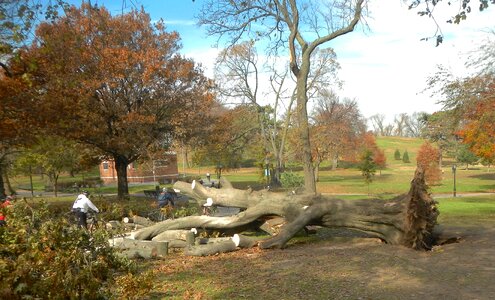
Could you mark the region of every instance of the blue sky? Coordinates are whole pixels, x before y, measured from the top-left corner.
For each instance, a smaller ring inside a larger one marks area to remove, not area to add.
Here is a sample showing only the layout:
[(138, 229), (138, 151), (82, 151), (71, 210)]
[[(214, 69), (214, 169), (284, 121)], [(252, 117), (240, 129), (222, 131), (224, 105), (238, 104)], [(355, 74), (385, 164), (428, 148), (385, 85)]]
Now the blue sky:
[[(467, 52), (473, 49), (487, 37), (486, 31), (495, 29), (495, 10), (493, 6), (484, 13), (472, 13), (467, 20), (459, 25), (449, 25), (444, 22), (453, 11), (439, 10), (445, 14), (438, 16), (446, 41), (439, 47), (435, 47), (434, 43), (419, 41), (424, 37), (431, 36), (436, 28), (427, 18), (418, 16), (414, 11), (409, 11), (401, 0), (391, 1), (370, 1), (370, 8), (372, 15), (367, 21), (371, 30), (358, 30), (331, 42), (326, 45), (335, 49), (341, 68), (339, 76), (344, 82), (344, 88), (337, 92), (340, 96), (356, 99), (364, 116), (369, 117), (375, 114), (385, 114), (388, 121), (392, 121), (394, 116), (404, 112), (410, 114), (421, 111), (433, 112), (441, 108), (430, 95), (422, 92), (426, 85), (427, 77), (435, 73), (437, 64), (445, 65), (459, 74), (465, 74), (463, 63), (467, 56)], [(123, 7), (142, 7), (156, 20), (163, 18), (167, 25), (168, 30), (174, 30), (180, 33), (183, 47), (182, 53), (203, 65), (207, 75), (212, 76), (213, 62), (219, 50), (211, 47), (217, 39), (206, 36), (204, 28), (197, 27), (195, 17), (199, 12), (204, 1), (200, 0), (118, 0), (92, 0), (91, 2), (108, 8), (113, 13), (120, 13)]]

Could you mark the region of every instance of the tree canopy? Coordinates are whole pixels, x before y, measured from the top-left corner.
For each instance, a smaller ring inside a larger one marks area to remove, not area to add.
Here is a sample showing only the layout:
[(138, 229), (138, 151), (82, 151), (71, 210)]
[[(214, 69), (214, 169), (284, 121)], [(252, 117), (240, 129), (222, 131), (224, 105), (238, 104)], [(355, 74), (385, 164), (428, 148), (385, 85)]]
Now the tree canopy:
[(33, 105), (37, 106), (36, 115), (38, 122), (57, 134), (91, 145), (101, 150), (107, 156), (115, 160), (119, 185), (119, 198), (128, 195), (126, 166), (143, 155), (149, 147), (158, 143), (163, 148), (168, 148), (174, 138), (186, 139), (197, 126), (208, 119), (209, 108), (213, 98), (209, 92), (210, 82), (194, 62), (179, 55), (180, 44), (179, 35), (175, 32), (166, 32), (163, 22), (152, 22), (147, 13), (134, 10), (125, 14), (113, 16), (105, 9), (83, 4), (81, 8), (71, 7), (66, 10), (65, 16), (54, 22), (40, 24), (36, 32), (37, 39), (25, 54), (25, 58), (32, 66), (29, 79), (37, 93)]

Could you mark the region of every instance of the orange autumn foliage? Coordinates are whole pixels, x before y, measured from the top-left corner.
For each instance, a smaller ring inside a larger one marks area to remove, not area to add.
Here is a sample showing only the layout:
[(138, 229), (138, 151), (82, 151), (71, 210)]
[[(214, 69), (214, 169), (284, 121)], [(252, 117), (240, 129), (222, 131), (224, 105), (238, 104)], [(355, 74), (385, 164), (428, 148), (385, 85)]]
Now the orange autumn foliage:
[(425, 179), (427, 183), (433, 185), (437, 184), (441, 181), (442, 177), (441, 170), (439, 166), (440, 151), (428, 142), (423, 143), (418, 151), (416, 161), (417, 159), (417, 165), (425, 170)]
[(493, 161), (495, 157), (495, 78), (492, 77), (482, 78), (487, 84), (481, 91), (476, 99), (470, 103), (464, 115), (465, 119), (465, 124), (458, 134), (463, 138), (463, 140), (477, 156), (482, 157), (489, 161)]
[(113, 16), (103, 7), (96, 8), (84, 3), (81, 8), (69, 7), (65, 16), (53, 22), (41, 24), (36, 30), (37, 39), (26, 54), (26, 58), (34, 66), (30, 75), (31, 84), (38, 93), (36, 100), (37, 109), (35, 117), (39, 125), (53, 133), (92, 145), (116, 160), (119, 182), (119, 196), (127, 193), (126, 178), (126, 166), (146, 153), (149, 147), (158, 143), (165, 149), (177, 138), (186, 140), (208, 120), (208, 112), (214, 99), (210, 91), (211, 83), (194, 62), (179, 55), (180, 41), (177, 32), (167, 32), (162, 22), (152, 22), (150, 16), (143, 11), (132, 11), (125, 14)]

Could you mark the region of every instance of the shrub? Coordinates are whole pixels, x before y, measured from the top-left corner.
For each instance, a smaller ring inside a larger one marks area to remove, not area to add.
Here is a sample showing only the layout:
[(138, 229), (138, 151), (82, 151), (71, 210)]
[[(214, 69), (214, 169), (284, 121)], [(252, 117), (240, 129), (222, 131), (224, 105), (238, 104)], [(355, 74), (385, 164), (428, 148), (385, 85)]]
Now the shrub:
[(425, 180), (427, 183), (432, 185), (437, 184), (441, 181), (441, 170), (439, 166), (440, 151), (436, 148), (432, 146), (429, 142), (425, 142), (418, 151), (417, 158), (417, 163), (418, 167), (422, 167), (425, 172)]
[(282, 187), (287, 188), (295, 188), (302, 187), (304, 184), (304, 177), (298, 174), (291, 172), (285, 172), (281, 174), (281, 181)]
[(402, 161), (405, 163), (410, 163), (410, 161), (409, 156), (407, 150), (406, 150), (403, 155)]
[(401, 160), (401, 154), (399, 150), (400, 149), (396, 149), (394, 153), (394, 159), (397, 160)]
[[(7, 226), (0, 227), (0, 275), (2, 279), (0, 283), (0, 299), (30, 299), (34, 298), (45, 299), (100, 299), (119, 298), (122, 287), (115, 283), (125, 283), (129, 288), (124, 290), (127, 297), (140, 295), (152, 287), (151, 273), (138, 274), (136, 266), (131, 260), (119, 255), (116, 249), (111, 247), (108, 242), (109, 235), (103, 228), (90, 234), (86, 231), (70, 224), (66, 218), (56, 218), (50, 213), (46, 204), (42, 201), (35, 209), (26, 202), (19, 202), (10, 207), (7, 213)], [(139, 281), (139, 286), (133, 283)]]
[(380, 176), (381, 174), (381, 170), (385, 169), (387, 165), (386, 162), (386, 158), (384, 150), (378, 148), (378, 147), (374, 150), (373, 155), (373, 161), (376, 166), (376, 168), (380, 170)]
[(377, 166), (373, 160), (373, 153), (371, 150), (367, 149), (361, 154), (360, 160), (360, 164), (358, 168), (361, 172), (364, 179), (368, 186), (368, 195), (369, 193), (369, 184), (372, 182), (374, 174), (375, 174)]

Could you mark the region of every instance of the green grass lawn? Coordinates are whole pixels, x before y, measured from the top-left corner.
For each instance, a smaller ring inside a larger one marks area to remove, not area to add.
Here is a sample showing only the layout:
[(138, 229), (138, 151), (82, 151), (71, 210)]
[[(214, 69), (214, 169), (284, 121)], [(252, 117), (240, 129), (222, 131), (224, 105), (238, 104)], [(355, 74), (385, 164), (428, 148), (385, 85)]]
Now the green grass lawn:
[[(319, 180), (317, 184), (317, 189), (319, 193), (369, 195), (378, 197), (401, 194), (407, 192), (416, 167), (416, 154), (419, 148), (424, 141), (416, 138), (386, 137), (379, 137), (376, 144), (384, 150), (387, 158), (387, 168), (377, 172), (368, 188), (361, 175), (360, 171), (355, 168), (340, 168), (333, 170), (324, 163), (319, 173)], [(495, 192), (495, 172), (489, 172), (486, 167), (477, 166), (467, 170), (461, 165), (456, 171), (456, 189), (458, 194), (469, 193)], [(231, 170), (222, 174), (237, 188), (244, 189), (251, 187), (257, 190), (267, 185), (263, 181), (261, 170), (254, 168)], [(452, 163), (447, 157), (444, 161), (443, 178), (439, 185), (431, 186), (431, 193), (436, 194), (448, 194), (453, 192), (454, 183), (451, 167)], [(118, 191), (116, 185), (112, 184), (92, 189), (88, 189), (94, 194), (114, 194)], [(44, 192), (44, 186), (48, 184), (46, 177), (34, 176), (33, 181), (36, 195)], [(155, 189), (154, 184), (129, 184), (129, 193), (140, 193), (146, 189)], [(80, 174), (75, 177), (62, 176), (60, 182), (99, 176), (96, 168), (88, 173)], [(11, 180), (14, 188), (25, 188), (29, 186), (29, 178), (25, 176), (18, 176)], [(408, 151), (411, 162), (407, 163), (394, 159), (394, 153), (397, 148), (403, 156), (404, 150)], [(197, 176), (204, 173), (207, 168), (189, 170), (188, 175)], [(300, 170), (293, 171), (302, 174)], [(214, 180), (216, 175), (212, 174)]]
[(439, 224), (446, 224), (456, 226), (477, 225), (490, 223), (495, 225), (495, 196), (464, 196), (466, 197), (446, 198), (438, 199), (439, 204), (438, 205), (440, 213), (438, 220)]

